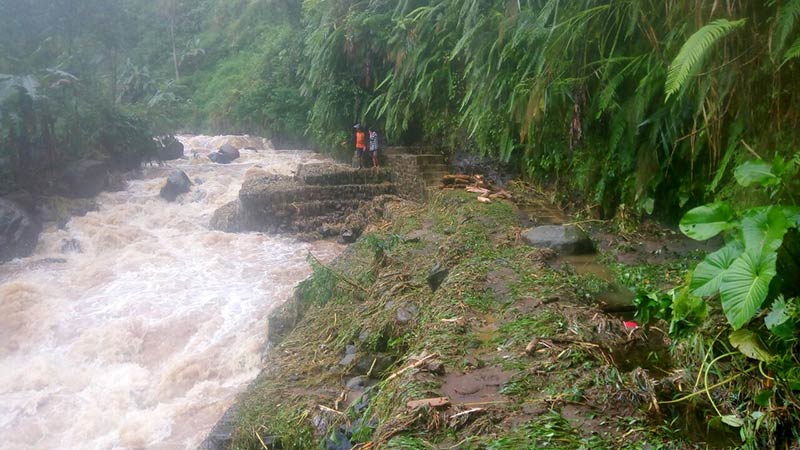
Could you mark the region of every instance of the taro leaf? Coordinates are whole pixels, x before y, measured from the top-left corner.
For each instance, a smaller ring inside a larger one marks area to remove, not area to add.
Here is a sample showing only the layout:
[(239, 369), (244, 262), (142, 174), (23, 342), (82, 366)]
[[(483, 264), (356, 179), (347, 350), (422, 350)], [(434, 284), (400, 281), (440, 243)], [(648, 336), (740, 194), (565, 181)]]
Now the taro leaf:
[(648, 215), (652, 215), (654, 211), (655, 201), (652, 197), (648, 197), (642, 204), (643, 209)]
[(792, 317), (787, 310), (787, 306), (784, 298), (781, 296), (775, 300), (769, 313), (764, 320), (768, 329), (772, 330), (788, 321)]
[(739, 256), (743, 250), (738, 243), (732, 242), (721, 249), (706, 256), (704, 260), (695, 268), (690, 287), (692, 294), (699, 296), (710, 296), (716, 294), (719, 290), (721, 280), (724, 273)]
[(738, 183), (743, 187), (747, 187), (754, 183), (764, 186), (776, 183), (779, 179), (772, 171), (772, 165), (764, 161), (750, 161), (736, 167), (734, 171), (734, 175)]
[(759, 249), (754, 249), (746, 251), (738, 257), (723, 275), (720, 284), (720, 294), (723, 309), (728, 320), (734, 329), (739, 329), (753, 318), (767, 297), (770, 283), (776, 274), (776, 253)]
[(755, 208), (750, 210), (745, 213), (742, 219), (742, 230), (744, 238), (746, 250), (753, 250), (766, 249), (770, 251), (776, 251), (781, 245), (784, 236), (789, 227), (786, 218), (787, 215), (782, 207), (769, 207), (765, 208)]
[(715, 236), (721, 232), (729, 229), (733, 226), (734, 214), (733, 209), (726, 203), (720, 202), (698, 207), (691, 210), (684, 215), (680, 223), (680, 229), (684, 234), (693, 239), (701, 241), (709, 239)]
[(743, 426), (744, 425), (744, 421), (740, 418), (735, 415), (724, 415), (726, 416), (721, 416), (721, 418), (722, 422), (732, 427), (738, 428)]
[(763, 345), (757, 334), (747, 329), (741, 329), (731, 333), (729, 336), (729, 341), (733, 347), (737, 348), (740, 352), (749, 358), (761, 361), (769, 361), (773, 357)]

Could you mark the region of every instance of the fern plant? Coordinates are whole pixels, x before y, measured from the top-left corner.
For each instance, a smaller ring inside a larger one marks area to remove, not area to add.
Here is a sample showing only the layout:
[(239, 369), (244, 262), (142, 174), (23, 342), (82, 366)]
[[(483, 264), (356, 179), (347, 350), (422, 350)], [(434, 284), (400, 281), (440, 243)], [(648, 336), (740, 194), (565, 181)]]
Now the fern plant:
[(746, 19), (731, 21), (724, 19), (718, 19), (704, 26), (692, 35), (681, 48), (678, 54), (669, 66), (665, 88), (667, 99), (681, 91), (692, 74), (698, 70), (702, 61), (713, 46), (734, 30), (741, 27), (746, 23)]

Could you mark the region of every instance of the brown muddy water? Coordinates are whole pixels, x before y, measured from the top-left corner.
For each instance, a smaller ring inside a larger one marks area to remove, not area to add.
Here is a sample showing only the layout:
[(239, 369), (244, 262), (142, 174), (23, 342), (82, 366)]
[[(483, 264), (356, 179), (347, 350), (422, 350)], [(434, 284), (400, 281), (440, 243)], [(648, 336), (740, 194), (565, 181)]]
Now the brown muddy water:
[[(63, 230), (51, 227), (43, 233), (35, 255), (0, 265), (0, 449), (195, 449), (223, 412), (260, 370), (265, 337), (265, 317), (274, 307), (287, 298), (295, 284), (311, 272), (305, 260), (308, 251), (324, 261), (331, 261), (343, 248), (330, 242), (301, 243), (289, 238), (256, 234), (229, 234), (208, 230), (208, 221), (216, 208), (236, 198), (245, 172), (258, 163), (267, 171), (288, 175), (300, 163), (317, 158), (312, 152), (274, 150), (263, 138), (182, 136), (188, 158), (169, 163), (167, 167), (149, 168), (123, 192), (105, 193), (98, 198), (99, 210), (71, 220)], [(195, 184), (190, 192), (171, 204), (157, 196), (166, 176), (174, 166), (184, 170)], [(235, 163), (223, 166), (212, 163), (205, 157), (225, 142), (248, 148)], [(63, 241), (73, 239), (79, 241), (82, 253), (61, 253)]]

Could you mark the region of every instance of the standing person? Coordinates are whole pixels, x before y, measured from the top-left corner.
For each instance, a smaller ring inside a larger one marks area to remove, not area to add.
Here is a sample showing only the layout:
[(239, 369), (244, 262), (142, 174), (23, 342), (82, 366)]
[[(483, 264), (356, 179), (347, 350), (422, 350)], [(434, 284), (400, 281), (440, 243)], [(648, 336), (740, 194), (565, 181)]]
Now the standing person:
[(379, 170), (378, 151), (378, 134), (371, 126), (369, 129), (369, 150), (371, 157), (373, 165), (373, 169), (377, 171)]
[(355, 158), (356, 157), (358, 161), (358, 167), (359, 169), (363, 168), (363, 156), (366, 151), (366, 147), (365, 143), (366, 139), (365, 133), (363, 129), (360, 124), (355, 125), (356, 131)]

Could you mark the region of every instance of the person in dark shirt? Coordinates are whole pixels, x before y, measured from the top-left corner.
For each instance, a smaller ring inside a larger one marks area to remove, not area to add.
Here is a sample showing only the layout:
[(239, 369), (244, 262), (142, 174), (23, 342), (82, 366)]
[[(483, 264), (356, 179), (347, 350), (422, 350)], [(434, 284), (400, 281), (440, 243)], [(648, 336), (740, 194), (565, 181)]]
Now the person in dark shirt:
[(373, 169), (377, 171), (379, 170), (378, 151), (378, 134), (371, 126), (369, 129), (369, 150), (371, 157), (373, 165)]

